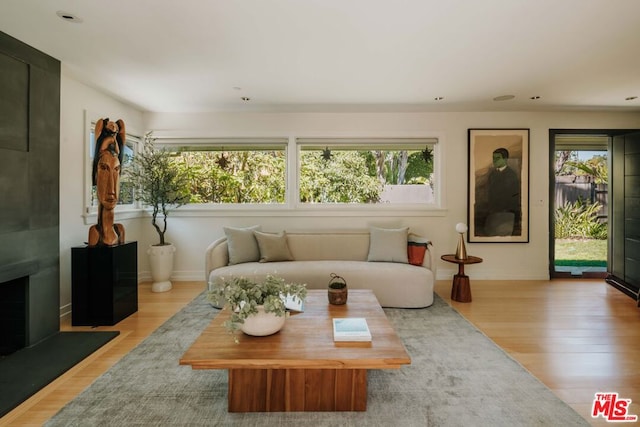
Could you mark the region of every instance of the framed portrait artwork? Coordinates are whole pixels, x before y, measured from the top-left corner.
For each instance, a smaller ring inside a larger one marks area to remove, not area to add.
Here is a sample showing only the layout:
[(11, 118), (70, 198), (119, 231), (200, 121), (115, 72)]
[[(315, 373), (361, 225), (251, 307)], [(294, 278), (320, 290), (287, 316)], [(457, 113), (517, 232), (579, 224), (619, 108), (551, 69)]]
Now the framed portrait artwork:
[(509, 243), (527, 243), (529, 239), (529, 129), (468, 129), (468, 226), (468, 242)]

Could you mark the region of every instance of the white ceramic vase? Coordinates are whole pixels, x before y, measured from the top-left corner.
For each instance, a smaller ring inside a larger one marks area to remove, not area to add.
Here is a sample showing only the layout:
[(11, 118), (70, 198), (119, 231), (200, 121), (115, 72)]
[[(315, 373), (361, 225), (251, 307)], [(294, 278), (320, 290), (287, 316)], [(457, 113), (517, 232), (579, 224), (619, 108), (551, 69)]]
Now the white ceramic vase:
[(245, 334), (253, 336), (264, 336), (271, 335), (279, 331), (284, 325), (286, 317), (284, 316), (277, 316), (273, 313), (264, 312), (264, 306), (257, 306), (258, 313), (250, 316), (241, 324), (241, 329)]
[(166, 292), (173, 288), (170, 280), (173, 270), (173, 263), (175, 250), (177, 249), (171, 244), (160, 246), (150, 246), (147, 251), (149, 258), (151, 268), (152, 282), (153, 280), (152, 289), (153, 292)]

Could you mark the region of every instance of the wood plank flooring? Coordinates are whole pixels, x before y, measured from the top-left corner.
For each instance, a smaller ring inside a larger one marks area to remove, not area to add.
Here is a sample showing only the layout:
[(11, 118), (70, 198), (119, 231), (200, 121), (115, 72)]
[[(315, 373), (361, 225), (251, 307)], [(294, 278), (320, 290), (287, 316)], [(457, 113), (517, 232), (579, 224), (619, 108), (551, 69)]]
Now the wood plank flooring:
[(594, 397), (596, 392), (618, 392), (621, 398), (633, 399), (629, 413), (640, 416), (640, 310), (635, 301), (599, 279), (569, 279), (546, 281), (475, 281), (471, 278), (471, 287), (473, 300), (470, 304), (450, 301), (451, 282), (437, 282), (436, 292), (468, 320), (482, 331), (594, 426), (612, 425), (600, 417), (594, 420), (590, 414)]
[[(471, 276), (472, 303), (460, 303), (450, 300), (451, 281), (438, 281), (435, 291), (471, 322), (545, 384), (558, 396), (574, 408), (593, 426), (611, 425), (601, 418), (593, 420), (590, 415), (595, 392), (618, 392), (622, 398), (633, 399), (629, 413), (640, 415), (640, 310), (632, 299), (609, 286), (602, 279), (583, 280), (573, 279), (545, 281), (474, 281)], [(176, 282), (170, 292), (156, 294), (151, 292), (149, 283), (141, 284), (139, 290), (139, 311), (113, 327), (100, 327), (95, 330), (121, 330), (121, 335), (92, 355), (0, 420), (0, 426), (40, 426), (151, 333), (204, 289), (204, 282)], [(87, 327), (71, 327), (68, 322), (63, 322), (61, 330), (83, 330)]]
[(89, 385), (166, 321), (191, 301), (204, 290), (204, 282), (174, 282), (173, 290), (163, 293), (151, 293), (151, 283), (139, 284), (138, 311), (114, 326), (88, 327), (71, 327), (70, 319), (63, 319), (60, 330), (118, 330), (121, 334), (15, 409), (0, 419), (0, 426), (40, 426), (44, 423)]

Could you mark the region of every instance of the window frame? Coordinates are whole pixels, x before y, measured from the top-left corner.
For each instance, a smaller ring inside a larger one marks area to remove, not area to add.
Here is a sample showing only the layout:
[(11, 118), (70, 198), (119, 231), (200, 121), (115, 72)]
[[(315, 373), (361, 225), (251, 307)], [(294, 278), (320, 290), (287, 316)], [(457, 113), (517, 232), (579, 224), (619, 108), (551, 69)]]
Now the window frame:
[[(423, 209), (434, 210), (441, 209), (442, 186), (440, 184), (440, 138), (434, 137), (418, 136), (414, 137), (295, 137), (296, 153), (296, 163), (295, 192), (292, 196), (294, 208), (301, 210), (351, 210), (355, 211), (380, 210), (389, 211)], [(311, 147), (318, 148), (330, 146), (338, 150), (341, 145), (345, 147), (366, 150), (375, 150), (376, 148), (388, 150), (401, 150), (409, 145), (411, 150), (417, 150), (429, 145), (433, 147), (433, 187), (434, 199), (432, 203), (423, 202), (407, 203), (308, 203), (300, 201), (299, 186), (301, 179), (301, 153), (305, 147)]]
[[(442, 204), (446, 184), (442, 182), (443, 146), (444, 136), (438, 133), (429, 135), (409, 133), (405, 136), (379, 137), (348, 136), (301, 136), (305, 134), (293, 134), (285, 137), (280, 133), (258, 136), (197, 136), (183, 132), (164, 132), (157, 134), (152, 132), (151, 137), (158, 148), (177, 146), (207, 146), (214, 145), (231, 147), (230, 142), (238, 144), (265, 144), (282, 143), (285, 151), (285, 203), (262, 204), (250, 203), (242, 204), (218, 203), (187, 204), (174, 211), (172, 215), (180, 217), (223, 217), (231, 215), (243, 217), (259, 217), (273, 215), (275, 211), (280, 217), (295, 217), (301, 215), (312, 217), (332, 216), (337, 217), (356, 217), (365, 215), (371, 217), (394, 217), (400, 215), (407, 217), (442, 216), (446, 215), (446, 208)], [(409, 141), (422, 143), (428, 140), (433, 146), (433, 155), (434, 203), (397, 203), (353, 204), (309, 204), (299, 202), (299, 178), (300, 170), (299, 141), (324, 141), (357, 140), (365, 144), (377, 141)], [(134, 218), (145, 208), (137, 204), (131, 213), (120, 209), (119, 218)], [(91, 180), (91, 165), (87, 159), (86, 179)], [(144, 139), (139, 137), (137, 152), (143, 149)], [(87, 120), (87, 135), (90, 135), (91, 121)], [(85, 213), (85, 217), (96, 214)], [(91, 196), (89, 192), (85, 197)]]

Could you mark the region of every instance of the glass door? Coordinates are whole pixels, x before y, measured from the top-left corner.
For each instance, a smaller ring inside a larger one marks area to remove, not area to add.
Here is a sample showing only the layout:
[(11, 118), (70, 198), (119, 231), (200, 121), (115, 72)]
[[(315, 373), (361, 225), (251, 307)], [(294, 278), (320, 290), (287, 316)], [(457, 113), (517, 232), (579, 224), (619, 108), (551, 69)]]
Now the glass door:
[(608, 244), (608, 207), (609, 157), (608, 148), (610, 139), (608, 135), (563, 134), (553, 135), (553, 176), (550, 213), (551, 219), (551, 256), (550, 269), (551, 277), (581, 277), (604, 278), (607, 274)]

